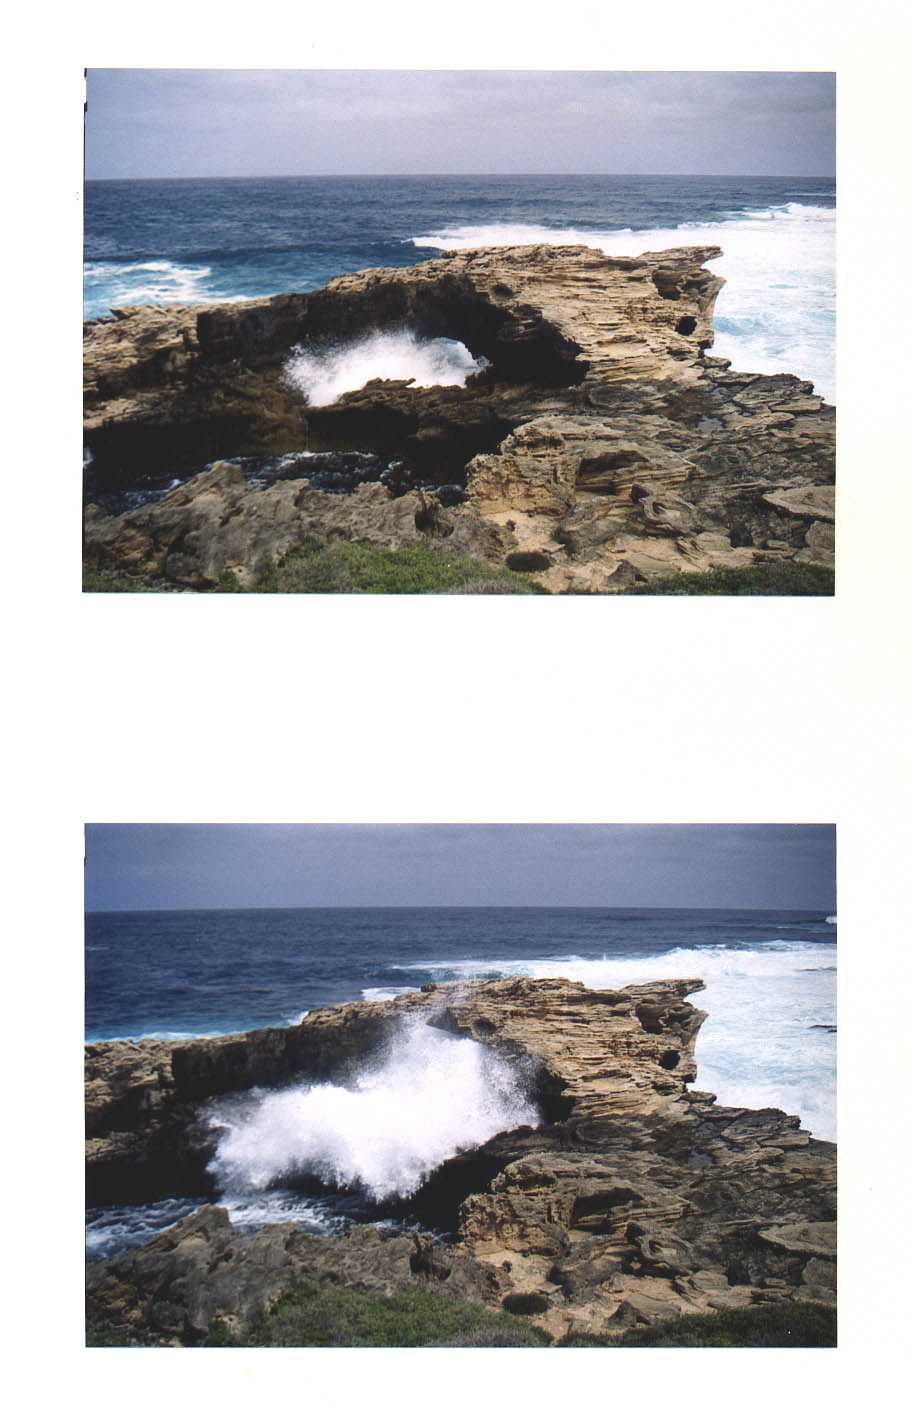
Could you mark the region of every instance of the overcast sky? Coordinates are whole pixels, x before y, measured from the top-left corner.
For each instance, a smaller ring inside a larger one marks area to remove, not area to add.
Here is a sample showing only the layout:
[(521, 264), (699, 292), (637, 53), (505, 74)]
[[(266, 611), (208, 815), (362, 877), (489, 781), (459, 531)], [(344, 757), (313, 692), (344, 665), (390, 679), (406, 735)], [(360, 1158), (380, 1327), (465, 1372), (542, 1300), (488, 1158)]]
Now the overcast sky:
[(746, 73), (488, 72), (289, 70), (89, 70), (85, 161), (89, 178), (375, 174), (676, 174), (832, 176), (835, 172), (835, 75), (823, 73)]
[(86, 832), (86, 908), (91, 911), (199, 908), (337, 906), (596, 906), (794, 908), (835, 910), (835, 829), (831, 826), (517, 825), (88, 825)]

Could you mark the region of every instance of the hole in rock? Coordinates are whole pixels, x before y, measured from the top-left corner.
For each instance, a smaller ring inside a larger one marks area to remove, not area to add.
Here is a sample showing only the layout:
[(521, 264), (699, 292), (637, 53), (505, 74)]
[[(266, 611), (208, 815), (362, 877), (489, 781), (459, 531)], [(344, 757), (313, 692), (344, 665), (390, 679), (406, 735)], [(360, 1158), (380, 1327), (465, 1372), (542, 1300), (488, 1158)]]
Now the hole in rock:
[(571, 1213), (571, 1227), (591, 1230), (595, 1232), (610, 1226), (612, 1211), (628, 1205), (634, 1206), (642, 1204), (642, 1197), (629, 1186), (620, 1186), (596, 1193), (577, 1197)]
[(211, 1105), (207, 1121), (219, 1136), (210, 1169), (223, 1194), (248, 1197), (275, 1188), (319, 1181), (325, 1186), (356, 1191), (377, 1206), (409, 1202), (435, 1174), (454, 1182), (446, 1198), (467, 1178), (474, 1183), (480, 1173), (471, 1152), (498, 1134), (520, 1126), (537, 1127), (542, 1118), (531, 1094), (527, 1072), (481, 1044), (420, 1022), (404, 1021), (384, 1048), (362, 1063), (345, 1082), (309, 1082), (274, 1090), (258, 1090)]
[(677, 1052), (669, 1050), (662, 1053), (659, 1059), (659, 1063), (662, 1068), (668, 1070), (676, 1069), (680, 1062), (680, 1056)]
[(661, 298), (668, 300), (678, 300), (680, 295), (678, 279), (680, 275), (662, 269), (653, 271), (652, 280)]
[(645, 1032), (657, 1034), (662, 1032), (662, 1022), (663, 1010), (660, 1005), (644, 1000), (635, 1006), (635, 1014)]
[(514, 1315), (523, 1316), (533, 1316), (538, 1315), (546, 1311), (550, 1305), (551, 1301), (550, 1297), (543, 1293), (515, 1293), (507, 1295), (504, 1299), (502, 1305), (504, 1309)]
[(482, 370), (489, 364), (486, 358), (475, 359), (461, 341), (446, 337), (420, 338), (411, 330), (374, 331), (352, 342), (319, 346), (298, 346), (293, 349), (285, 369), (286, 378), (306, 399), (308, 405), (317, 408), (334, 404), (346, 393), (362, 389), (371, 381), (410, 381), (418, 387), (464, 386), (468, 377)]
[(695, 331), (697, 324), (696, 319), (692, 316), (687, 315), (680, 318), (676, 324), (675, 331), (682, 336), (689, 336)]
[(546, 570), (551, 566), (551, 558), (542, 552), (520, 552), (511, 553), (506, 559), (506, 564), (508, 568), (516, 572), (538, 572)]
[(637, 450), (618, 450), (607, 452), (581, 460), (577, 472), (576, 490), (605, 495), (613, 495), (618, 491), (616, 477), (619, 472), (640, 465), (644, 462), (643, 455)]

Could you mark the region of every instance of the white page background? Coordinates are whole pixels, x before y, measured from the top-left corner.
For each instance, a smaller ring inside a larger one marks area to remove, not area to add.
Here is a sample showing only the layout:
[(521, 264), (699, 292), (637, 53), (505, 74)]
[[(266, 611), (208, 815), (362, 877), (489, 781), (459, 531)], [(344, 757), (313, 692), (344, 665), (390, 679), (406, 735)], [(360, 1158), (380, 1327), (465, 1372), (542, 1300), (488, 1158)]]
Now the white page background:
[[(661, 1393), (667, 1388), (760, 1401), (771, 1391), (872, 1387), (895, 1366), (908, 1329), (899, 1278), (908, 1256), (905, 1163), (908, 1055), (905, 800), (907, 782), (909, 435), (902, 423), (909, 397), (908, 25), (896, 7), (769, 3), (725, 11), (654, 2), (649, 7), (391, 3), (385, 6), (193, 5), (166, 0), (148, 9), (99, 3), (26, 15), (8, 53), (4, 474), (8, 723), (7, 1133), (8, 1278), (15, 1300), (7, 1353), (36, 1395), (59, 1391), (80, 1400), (126, 1391), (131, 1401), (262, 1398), (262, 1391), (462, 1400), (467, 1391), (541, 1402), (568, 1391)], [(835, 600), (402, 598), (81, 597), (79, 586), (82, 67), (836, 68), (839, 75), (839, 594)], [(839, 822), (840, 959), (840, 1348), (830, 1351), (638, 1353), (87, 1351), (82, 1344), (82, 831), (84, 821)]]

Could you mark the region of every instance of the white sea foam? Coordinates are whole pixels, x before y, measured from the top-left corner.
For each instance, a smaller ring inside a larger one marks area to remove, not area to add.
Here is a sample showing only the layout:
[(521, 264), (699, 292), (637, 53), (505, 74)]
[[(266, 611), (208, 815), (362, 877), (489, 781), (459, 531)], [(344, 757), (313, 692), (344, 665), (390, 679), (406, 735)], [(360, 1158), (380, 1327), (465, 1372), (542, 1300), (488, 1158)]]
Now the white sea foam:
[(239, 1228), (254, 1229), (264, 1225), (278, 1223), (294, 1223), (303, 1227), (307, 1232), (319, 1234), (341, 1229), (345, 1222), (342, 1216), (333, 1214), (326, 1206), (312, 1199), (279, 1190), (272, 1190), (248, 1196), (225, 1195), (216, 1203), (227, 1211), (232, 1224)]
[(485, 1046), (409, 1021), (387, 1051), (346, 1086), (327, 1083), (254, 1094), (216, 1106), (210, 1123), (222, 1132), (211, 1167), (227, 1198), (242, 1199), (294, 1176), (308, 1173), (338, 1186), (359, 1188), (375, 1200), (412, 1194), (434, 1168), (459, 1151), (482, 1143), (500, 1131), (520, 1125), (538, 1125), (538, 1115), (512, 1068)]
[(241, 1029), (234, 1027), (230, 1029), (219, 1028), (201, 1031), (161, 1030), (150, 1030), (124, 1035), (115, 1035), (93, 1033), (85, 1039), (85, 1043), (114, 1042), (127, 1042), (131, 1043), (141, 1040), (153, 1040), (168, 1042), (214, 1038), (242, 1032), (261, 1026), (246, 1026)]
[(655, 956), (591, 960), (571, 955), (530, 961), (454, 961), (400, 968), (417, 969), (439, 979), (476, 979), (494, 976), (566, 977), (598, 990), (666, 978), (700, 977), (707, 987), (690, 999), (709, 1014), (696, 1045), (698, 1077), (694, 1088), (715, 1092), (721, 1104), (757, 1108), (770, 1105), (800, 1116), (805, 1127), (820, 1138), (836, 1138), (835, 1038), (826, 1028), (835, 1024), (835, 947), (804, 941), (782, 940), (766, 943), (762, 949), (744, 950), (720, 945), (677, 949)]
[[(173, 1226), (208, 1202), (201, 1199), (169, 1198), (149, 1204), (116, 1206), (90, 1210), (85, 1233), (87, 1257), (91, 1260), (105, 1258), (136, 1249)], [(225, 1196), (216, 1203), (227, 1210), (232, 1224), (241, 1229), (254, 1230), (266, 1224), (293, 1223), (311, 1234), (327, 1234), (341, 1231), (347, 1221), (327, 1204), (309, 1197), (278, 1190), (259, 1193), (252, 1197)]]
[(400, 985), (398, 986), (374, 987), (365, 987), (361, 993), (361, 998), (368, 1002), (385, 1002), (393, 999), (400, 995), (415, 992), (421, 988), (415, 985)]
[(84, 267), (85, 316), (90, 317), (102, 315), (110, 308), (155, 303), (244, 302), (246, 298), (240, 295), (228, 296), (207, 285), (213, 271), (207, 266), (190, 267), (166, 260), (152, 260), (137, 263), (85, 262)]
[(735, 215), (724, 221), (685, 224), (663, 229), (596, 231), (525, 224), (460, 225), (443, 228), (412, 238), (417, 247), (450, 250), (490, 245), (553, 244), (581, 244), (613, 255), (630, 255), (689, 245), (718, 244), (724, 256), (712, 263), (711, 269), (727, 280), (716, 305), (714, 354), (730, 358), (735, 370), (766, 373), (791, 372), (812, 380), (818, 393), (832, 403), (835, 399), (835, 209), (790, 202), (786, 205)]
[(296, 347), (286, 366), (286, 376), (290, 383), (306, 396), (309, 404), (315, 407), (330, 405), (346, 392), (359, 389), (372, 379), (411, 380), (418, 386), (463, 386), (470, 375), (482, 369), (486, 362), (474, 359), (462, 342), (444, 338), (420, 339), (408, 331), (376, 332), (355, 341), (323, 349)]
[(202, 1199), (167, 1198), (151, 1204), (118, 1206), (90, 1210), (85, 1232), (86, 1254), (89, 1259), (107, 1258), (136, 1248), (168, 1229), (205, 1203)]

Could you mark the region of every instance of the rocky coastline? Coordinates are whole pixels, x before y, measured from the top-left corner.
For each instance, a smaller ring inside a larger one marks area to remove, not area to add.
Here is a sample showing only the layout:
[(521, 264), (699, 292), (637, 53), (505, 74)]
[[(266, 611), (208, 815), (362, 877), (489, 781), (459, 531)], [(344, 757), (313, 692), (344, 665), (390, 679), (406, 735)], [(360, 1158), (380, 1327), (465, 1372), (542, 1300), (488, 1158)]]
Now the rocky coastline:
[(235, 1339), (299, 1283), (383, 1296), (416, 1290), (532, 1322), (557, 1343), (585, 1333), (610, 1338), (701, 1315), (753, 1307), (835, 1306), (836, 1194), (835, 1146), (812, 1138), (796, 1118), (776, 1109), (721, 1108), (711, 1093), (694, 1092), (696, 1038), (705, 1017), (687, 998), (703, 988), (700, 980), (666, 980), (614, 991), (592, 990), (572, 981), (523, 978), (429, 987), (387, 1002), (350, 1004), (314, 1011), (293, 1027), (181, 1042), (117, 1041), (86, 1046), (87, 1195), (90, 1204), (128, 1203), (174, 1194), (211, 1194), (208, 1166), (217, 1138), (201, 1114), (210, 1098), (247, 1089), (347, 1077), (407, 1020), (417, 1020), (488, 1046), (521, 1070), (540, 1113), (540, 1126), (515, 1128), (445, 1161), (415, 1196), (409, 1210), (422, 1229), (396, 1232), (361, 1225), (336, 1238), (311, 1236), (288, 1222), (245, 1233), (216, 1205), (208, 1205), (143, 1247), (87, 1269), (89, 1325), (150, 1345), (194, 1345)]
[[(581, 247), (531, 246), (457, 251), (408, 268), (374, 269), (342, 276), (318, 291), (220, 305), (129, 307), (84, 326), (85, 442), (89, 451), (83, 551), (88, 569), (115, 573), (138, 588), (257, 589), (269, 570), (303, 545), (344, 540), (386, 550), (414, 547), (469, 556), (489, 567), (531, 575), (551, 593), (612, 593), (720, 568), (832, 567), (834, 555), (835, 412), (799, 377), (732, 372), (729, 361), (711, 355), (714, 303), (724, 282), (704, 266), (722, 252), (716, 247), (683, 248), (622, 259)], [(286, 374), (293, 348), (327, 349), (376, 332), (399, 331), (462, 342), (486, 367), (461, 386), (420, 388), (410, 381), (375, 380), (327, 405), (313, 407)], [(164, 484), (159, 496), (122, 511), (130, 492)]]

